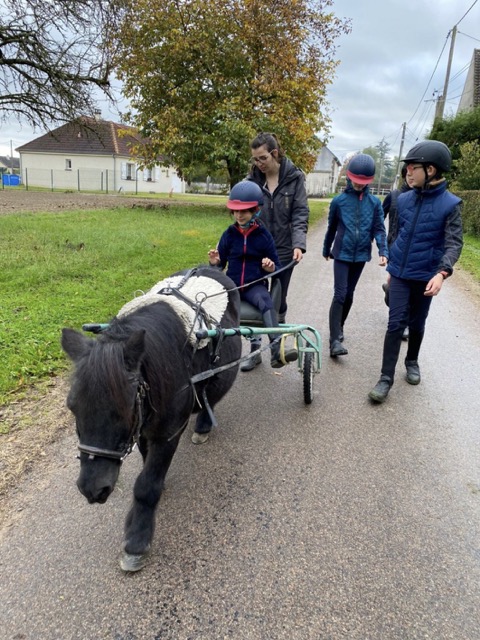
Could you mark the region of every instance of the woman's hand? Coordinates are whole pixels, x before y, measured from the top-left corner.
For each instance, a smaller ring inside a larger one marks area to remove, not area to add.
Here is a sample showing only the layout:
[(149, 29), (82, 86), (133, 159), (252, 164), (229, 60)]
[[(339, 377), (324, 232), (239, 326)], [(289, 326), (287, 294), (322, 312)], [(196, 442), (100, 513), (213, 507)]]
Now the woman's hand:
[(384, 256), (380, 256), (379, 259), (379, 263), (378, 261), (379, 266), (385, 267), (387, 265), (388, 261), (386, 257)]
[(302, 260), (303, 256), (303, 253), (301, 249), (299, 248), (294, 248), (293, 253), (293, 260), (294, 260), (298, 263)]

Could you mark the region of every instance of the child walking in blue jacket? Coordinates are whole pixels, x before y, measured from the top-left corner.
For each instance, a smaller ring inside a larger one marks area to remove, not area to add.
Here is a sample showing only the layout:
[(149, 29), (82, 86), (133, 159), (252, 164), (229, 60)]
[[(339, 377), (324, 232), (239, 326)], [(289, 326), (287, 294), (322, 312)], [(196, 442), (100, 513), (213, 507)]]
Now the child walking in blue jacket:
[(328, 224), (323, 247), (323, 256), (327, 261), (334, 257), (334, 294), (329, 313), (330, 343), (330, 356), (335, 357), (349, 354), (343, 343), (343, 326), (351, 308), (355, 289), (366, 262), (371, 260), (372, 242), (375, 238), (379, 254), (379, 266), (386, 266), (388, 254), (383, 210), (380, 200), (369, 192), (368, 184), (373, 181), (375, 172), (375, 163), (372, 157), (366, 154), (358, 154), (350, 160), (347, 170), (347, 186), (344, 192), (333, 199), (330, 206)]
[[(262, 278), (280, 268), (280, 265), (273, 237), (267, 229), (257, 221), (256, 217), (263, 203), (263, 193), (259, 186), (250, 181), (242, 181), (232, 188), (227, 205), (235, 219), (235, 223), (229, 226), (222, 235), (216, 249), (208, 252), (210, 265), (228, 269), (226, 273), (240, 289), (240, 298), (250, 303), (261, 312), (265, 327), (279, 327), (278, 321), (266, 280)], [(283, 359), (281, 358), (279, 340), (275, 340), (276, 334), (272, 334), (270, 338), (271, 344), (271, 367), (276, 368), (282, 367), (288, 362), (296, 360), (299, 354), (293, 349), (286, 351)], [(261, 358), (258, 345), (252, 356), (257, 364), (261, 363)]]

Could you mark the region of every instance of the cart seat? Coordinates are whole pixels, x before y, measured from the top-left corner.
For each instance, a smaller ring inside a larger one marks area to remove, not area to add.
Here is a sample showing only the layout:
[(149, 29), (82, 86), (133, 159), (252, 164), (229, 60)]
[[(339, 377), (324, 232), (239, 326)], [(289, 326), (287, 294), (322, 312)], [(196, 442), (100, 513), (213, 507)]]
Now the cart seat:
[[(262, 314), (258, 309), (249, 303), (242, 300), (240, 307), (240, 325), (260, 327), (264, 326)], [(277, 279), (271, 279), (271, 287), (270, 291), (275, 312), (278, 315), (281, 302), (281, 282)]]

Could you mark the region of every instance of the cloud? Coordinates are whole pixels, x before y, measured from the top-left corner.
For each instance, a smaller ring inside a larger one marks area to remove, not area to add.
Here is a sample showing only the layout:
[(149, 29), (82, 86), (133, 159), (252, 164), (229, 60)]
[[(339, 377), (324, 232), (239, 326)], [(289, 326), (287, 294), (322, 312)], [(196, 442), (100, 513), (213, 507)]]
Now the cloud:
[(438, 93), (443, 91), (451, 40), (448, 36), (454, 26), (458, 23), (445, 115), (453, 115), (456, 111), (474, 49), (480, 47), (480, 3), (475, 5), (462, 21), (464, 15), (472, 5), (472, 1), (452, 3), (448, 0), (439, 0), (432, 4), (409, 0), (386, 0), (382, 3), (372, 0), (353, 3), (349, 0), (335, 0), (332, 11), (339, 17), (351, 18), (352, 31), (338, 40), (337, 57), (340, 61), (335, 80), (328, 92), (332, 115), (331, 138), (327, 146), (342, 159), (347, 153), (378, 144), (384, 138), (391, 145), (393, 155), (398, 153), (403, 122), (407, 123), (406, 145), (414, 143), (417, 138), (423, 138), (432, 125)]

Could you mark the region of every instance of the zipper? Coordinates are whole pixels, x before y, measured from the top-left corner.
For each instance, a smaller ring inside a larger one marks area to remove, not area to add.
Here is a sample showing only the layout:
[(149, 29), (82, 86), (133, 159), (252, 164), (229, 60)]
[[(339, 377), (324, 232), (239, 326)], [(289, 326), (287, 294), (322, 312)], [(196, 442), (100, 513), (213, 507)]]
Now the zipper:
[(355, 226), (355, 242), (354, 247), (353, 262), (356, 262), (357, 249), (358, 247), (359, 230), (360, 210), (363, 198), (363, 192), (359, 193), (359, 197), (356, 209)]

